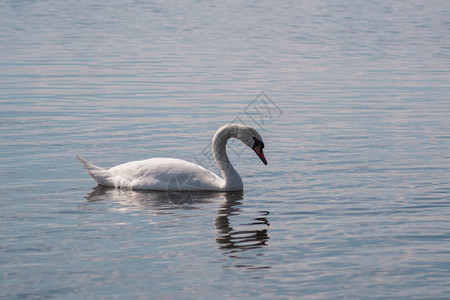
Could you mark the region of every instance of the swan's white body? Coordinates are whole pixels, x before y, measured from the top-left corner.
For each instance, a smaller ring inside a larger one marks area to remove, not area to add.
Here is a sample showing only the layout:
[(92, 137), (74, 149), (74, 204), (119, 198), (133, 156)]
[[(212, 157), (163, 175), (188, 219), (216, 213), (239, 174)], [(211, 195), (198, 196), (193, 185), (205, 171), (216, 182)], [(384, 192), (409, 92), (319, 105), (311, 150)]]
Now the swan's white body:
[(229, 124), (221, 127), (216, 133), (212, 142), (214, 157), (223, 176), (223, 179), (212, 172), (196, 164), (182, 160), (171, 158), (155, 158), (139, 161), (134, 161), (122, 164), (111, 168), (107, 170), (90, 163), (77, 155), (77, 158), (91, 176), (101, 185), (122, 188), (153, 190), (174, 190), (178, 191), (189, 190), (224, 191), (243, 190), (243, 184), (241, 178), (231, 164), (226, 153), (226, 143), (228, 139), (233, 137), (239, 139), (254, 150), (264, 163), (267, 164), (262, 151), (264, 145), (260, 136), (254, 128), (238, 124)]

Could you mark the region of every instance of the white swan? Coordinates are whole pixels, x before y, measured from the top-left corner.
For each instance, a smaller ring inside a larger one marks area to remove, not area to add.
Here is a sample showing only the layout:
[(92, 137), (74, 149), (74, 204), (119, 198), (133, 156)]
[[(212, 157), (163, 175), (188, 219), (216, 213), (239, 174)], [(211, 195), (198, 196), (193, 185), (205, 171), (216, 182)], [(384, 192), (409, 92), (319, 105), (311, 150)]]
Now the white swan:
[(155, 158), (139, 161), (134, 161), (122, 164), (111, 168), (107, 170), (92, 164), (77, 155), (78, 161), (82, 164), (89, 174), (101, 185), (122, 188), (153, 190), (176, 191), (196, 190), (215, 191), (234, 191), (243, 189), (243, 184), (241, 178), (230, 162), (226, 153), (226, 143), (229, 138), (237, 138), (254, 150), (263, 163), (267, 166), (267, 162), (263, 153), (264, 144), (260, 135), (255, 129), (249, 126), (238, 124), (227, 124), (218, 129), (213, 138), (212, 143), (212, 149), (215, 160), (223, 176), (223, 179), (212, 172), (198, 165), (182, 160), (171, 158)]

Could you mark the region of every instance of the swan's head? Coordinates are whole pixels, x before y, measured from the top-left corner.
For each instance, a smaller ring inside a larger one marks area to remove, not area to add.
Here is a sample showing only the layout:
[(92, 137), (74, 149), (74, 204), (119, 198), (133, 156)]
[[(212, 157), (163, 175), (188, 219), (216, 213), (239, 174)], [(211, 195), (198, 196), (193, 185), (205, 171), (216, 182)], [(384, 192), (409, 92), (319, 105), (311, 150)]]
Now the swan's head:
[(260, 134), (253, 128), (249, 126), (245, 125), (239, 125), (237, 128), (236, 137), (249, 147), (253, 149), (257, 155), (266, 166), (267, 162), (263, 152), (264, 144), (264, 143)]

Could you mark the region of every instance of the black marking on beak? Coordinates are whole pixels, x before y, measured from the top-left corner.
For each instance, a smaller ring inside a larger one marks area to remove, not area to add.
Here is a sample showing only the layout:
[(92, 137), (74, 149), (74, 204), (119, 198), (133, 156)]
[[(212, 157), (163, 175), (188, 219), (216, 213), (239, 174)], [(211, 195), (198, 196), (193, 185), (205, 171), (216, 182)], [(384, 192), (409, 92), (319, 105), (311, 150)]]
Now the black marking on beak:
[(253, 136), (254, 144), (252, 148), (254, 151), (256, 147), (260, 145), (261, 145), (261, 149), (265, 148), (264, 147), (264, 143), (258, 139), (254, 137)]

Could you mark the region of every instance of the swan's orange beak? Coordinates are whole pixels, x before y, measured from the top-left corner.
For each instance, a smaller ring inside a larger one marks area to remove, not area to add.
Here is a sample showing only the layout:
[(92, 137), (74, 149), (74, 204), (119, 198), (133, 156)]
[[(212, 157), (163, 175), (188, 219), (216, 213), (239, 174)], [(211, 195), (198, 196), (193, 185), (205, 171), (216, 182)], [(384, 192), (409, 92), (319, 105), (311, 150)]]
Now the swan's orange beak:
[(267, 164), (267, 162), (263, 152), (262, 146), (260, 145), (257, 146), (253, 148), (255, 149), (253, 149), (257, 155), (266, 166)]

